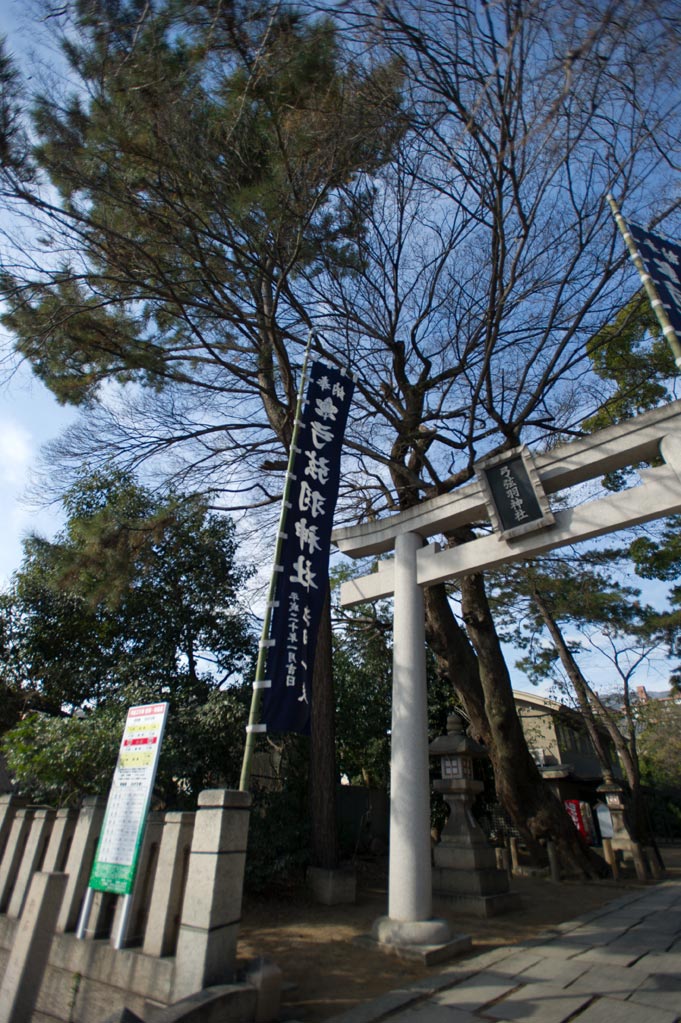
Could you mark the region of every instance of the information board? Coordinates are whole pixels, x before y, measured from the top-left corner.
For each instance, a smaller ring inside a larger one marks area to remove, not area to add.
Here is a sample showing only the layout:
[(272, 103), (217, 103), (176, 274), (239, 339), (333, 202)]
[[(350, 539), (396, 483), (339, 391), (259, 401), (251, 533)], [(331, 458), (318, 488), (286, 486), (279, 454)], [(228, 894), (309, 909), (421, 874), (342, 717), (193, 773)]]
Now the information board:
[(129, 709), (105, 814), (103, 826), (88, 887), (96, 890), (126, 895), (132, 892), (147, 814), (149, 809), (168, 708), (167, 702), (133, 707)]

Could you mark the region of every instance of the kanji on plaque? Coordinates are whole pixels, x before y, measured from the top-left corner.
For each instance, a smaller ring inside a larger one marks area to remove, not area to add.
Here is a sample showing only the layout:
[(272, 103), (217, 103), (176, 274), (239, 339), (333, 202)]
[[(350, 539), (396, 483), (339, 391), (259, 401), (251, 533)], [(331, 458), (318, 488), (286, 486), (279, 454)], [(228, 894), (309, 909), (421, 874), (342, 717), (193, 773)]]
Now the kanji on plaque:
[(268, 730), (308, 733), (315, 649), (321, 615), (328, 588), (328, 566), (333, 518), (338, 492), (342, 443), (354, 385), (347, 375), (321, 363), (314, 363), (311, 369), (293, 467), (288, 509), (271, 626), (262, 719)]

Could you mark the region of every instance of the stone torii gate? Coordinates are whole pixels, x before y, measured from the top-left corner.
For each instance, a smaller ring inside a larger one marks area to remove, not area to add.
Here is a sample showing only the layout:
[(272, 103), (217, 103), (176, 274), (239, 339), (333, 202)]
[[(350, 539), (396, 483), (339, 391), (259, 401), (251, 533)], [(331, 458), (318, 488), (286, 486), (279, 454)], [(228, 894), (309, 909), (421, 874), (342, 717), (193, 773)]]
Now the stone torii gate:
[(493, 518), (481, 473), (476, 480), (450, 494), (439, 496), (398, 514), (360, 526), (336, 529), (332, 538), (342, 552), (353, 558), (381, 555), (394, 549), (394, 557), (380, 561), (375, 572), (341, 585), (341, 606), (349, 606), (394, 595), (393, 640), (393, 698), (391, 748), (391, 793), (388, 916), (375, 921), (374, 936), (384, 945), (415, 946), (445, 945), (450, 938), (447, 922), (432, 918), (432, 904), (426, 680), (423, 587), (540, 554), (681, 511), (681, 400), (534, 457), (534, 470), (546, 494), (553, 494), (620, 468), (662, 458), (664, 465), (640, 470), (641, 485), (559, 512), (537, 531), (508, 536), (497, 532), (442, 551), (436, 543), (423, 544), (425, 539), (459, 526)]

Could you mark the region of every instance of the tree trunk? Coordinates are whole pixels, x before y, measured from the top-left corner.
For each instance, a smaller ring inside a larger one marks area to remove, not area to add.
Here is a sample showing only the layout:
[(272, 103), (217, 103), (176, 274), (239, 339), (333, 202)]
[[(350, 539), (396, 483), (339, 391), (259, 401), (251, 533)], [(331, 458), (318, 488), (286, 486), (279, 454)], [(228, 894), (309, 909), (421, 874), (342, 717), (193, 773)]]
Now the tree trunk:
[(629, 790), (629, 805), (627, 809), (626, 822), (632, 838), (645, 845), (652, 845), (656, 850), (656, 844), (651, 830), (641, 783), (640, 772), (633, 731), (633, 723), (631, 740), (627, 741), (612, 711), (604, 705), (597, 693), (583, 680), (588, 698), (607, 730), (612, 740), (624, 771)]
[(532, 598), (543, 619), (558, 653), (560, 659), (574, 689), (585, 724), (595, 750), (605, 781), (613, 781), (613, 767), (598, 729), (592, 704), (589, 698), (589, 687), (577, 663), (564, 638), (561, 630), (551, 612), (548, 605), (535, 586), (532, 591)]
[(596, 715), (608, 732), (624, 770), (629, 789), (629, 804), (626, 822), (633, 839), (646, 845), (655, 843), (650, 827), (642, 790), (633, 723), (627, 693), (625, 697), (627, 716), (630, 723), (630, 740), (625, 736), (611, 710), (605, 706), (598, 695), (588, 683), (566, 643), (561, 630), (541, 595), (534, 588), (532, 597), (544, 621), (564, 667), (577, 695), (580, 706), (607, 780), (612, 780), (612, 771), (607, 757), (603, 750), (595, 724)]
[(601, 876), (608, 872), (605, 863), (586, 847), (558, 799), (545, 785), (530, 754), (515, 707), (510, 680), (485, 594), (482, 577), (478, 575), (462, 579), (464, 618), (470, 642), (456, 622), (442, 585), (428, 588), (425, 594), (431, 641), (438, 656), (446, 661), (450, 677), (471, 720), (473, 734), (486, 744), (493, 767), (498, 797), (513, 821), (536, 862), (545, 862), (546, 854), (541, 842), (551, 837), (566, 871), (589, 877)]
[(329, 593), (327, 589), (318, 635), (313, 678), (311, 709), (310, 798), (312, 854), (313, 865), (329, 869), (337, 867), (339, 858), (337, 818), (336, 813), (336, 793), (337, 777), (335, 747), (335, 708), (332, 669), (332, 636)]
[(469, 731), (472, 737), (489, 748), (491, 744), (491, 737), (484, 706), (484, 696), (480, 682), (477, 659), (469, 641), (453, 615), (444, 583), (425, 588), (424, 597), (428, 643), (447, 675), (455, 691), (459, 696), (470, 722)]
[(552, 839), (564, 869), (588, 877), (603, 876), (608, 870), (603, 860), (588, 848), (570, 820), (558, 798), (546, 787), (528, 749), (513, 697), (511, 681), (488, 604), (482, 574), (465, 576), (461, 581), (462, 607), (465, 626), (478, 657), (479, 674), (485, 702), (485, 709), (492, 739), (490, 751), (498, 795), (528, 846), (533, 859), (545, 859), (545, 852), (540, 844), (542, 840)]

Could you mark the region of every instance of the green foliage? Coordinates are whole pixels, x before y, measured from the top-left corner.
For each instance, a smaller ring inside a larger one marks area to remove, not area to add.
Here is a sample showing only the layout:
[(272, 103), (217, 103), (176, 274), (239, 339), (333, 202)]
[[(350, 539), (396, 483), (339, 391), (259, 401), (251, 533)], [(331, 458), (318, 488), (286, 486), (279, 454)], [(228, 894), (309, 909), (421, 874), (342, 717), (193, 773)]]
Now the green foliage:
[[(359, 606), (343, 613), (334, 630), (334, 677), (336, 700), (336, 744), (339, 775), (347, 775), (351, 783), (385, 787), (389, 787), (391, 717), (392, 713), (392, 616), (386, 603)], [(431, 740), (445, 732), (447, 715), (452, 708), (455, 697), (448, 679), (439, 674), (432, 652), (426, 651), (428, 695), (429, 733)], [(334, 583), (350, 577), (346, 570), (335, 572)]]
[(284, 737), (278, 752), (278, 783), (273, 787), (265, 788), (256, 787), (253, 794), (253, 806), (250, 819), (245, 879), (246, 888), (253, 893), (262, 893), (275, 886), (300, 883), (310, 859), (310, 845), (311, 825), (308, 800), (309, 740), (293, 734)]
[(668, 840), (681, 840), (681, 800), (677, 793), (670, 792), (660, 789), (646, 789), (645, 794), (647, 811), (650, 819), (652, 832), (659, 837), (663, 837)]
[(681, 839), (681, 704), (673, 700), (653, 699), (636, 704), (637, 739), (642, 780), (646, 788), (646, 801), (655, 833), (668, 838)]
[(246, 863), (245, 882), (247, 890), (260, 894), (277, 885), (301, 882), (310, 859), (310, 816), (308, 807), (300, 792), (285, 790), (255, 794), (249, 827), (248, 852)]
[(584, 427), (591, 432), (625, 420), (671, 400), (667, 384), (677, 373), (673, 356), (663, 336), (645, 291), (641, 290), (617, 315), (615, 319), (589, 341), (587, 349), (593, 370), (600, 379), (615, 384), (615, 390), (606, 399), (597, 413), (584, 422)]
[[(633, 417), (672, 399), (669, 383), (679, 374), (672, 353), (661, 331), (645, 291), (641, 290), (619, 313), (615, 320), (589, 341), (588, 352), (594, 370), (600, 379), (614, 385), (614, 389), (596, 414), (582, 424), (590, 432)], [(637, 574), (643, 578), (675, 582), (681, 566), (681, 543), (679, 539), (679, 516), (672, 516), (664, 522), (657, 535), (640, 536), (629, 545), (628, 553)], [(670, 595), (672, 610), (659, 615), (649, 610), (639, 625), (645, 631), (666, 634), (671, 653), (678, 655), (681, 594), (681, 587), (673, 586)], [(628, 467), (605, 475), (603, 483), (609, 489), (617, 490), (625, 486), (636, 467)], [(675, 686), (681, 677), (678, 667), (670, 678)]]
[[(645, 291), (641, 291), (620, 310), (614, 320), (588, 341), (587, 350), (593, 371), (599, 379), (611, 385), (611, 392), (595, 414), (584, 421), (583, 426), (590, 433), (633, 417), (671, 400), (669, 382), (678, 372), (668, 344), (661, 331)], [(604, 479), (604, 485), (611, 490), (622, 489), (633, 471), (633, 467), (610, 472)]]
[(387, 787), (389, 778), (392, 676), (390, 619), (383, 605), (367, 605), (351, 616), (347, 626), (334, 630), (334, 674), (336, 701), (336, 745), (339, 774), (348, 776), (351, 783)]
[[(681, 519), (678, 515), (666, 519), (657, 533), (640, 536), (631, 543), (629, 552), (637, 574), (644, 578), (674, 583), (678, 580), (681, 567), (681, 542), (679, 538), (679, 527)], [(669, 609), (657, 616), (656, 627), (664, 636), (669, 648), (670, 656), (681, 657), (681, 585), (671, 585), (669, 592)], [(670, 677), (671, 685), (678, 689), (681, 682), (681, 668), (677, 665)]]
[(549, 675), (556, 651), (537, 647), (535, 640), (546, 624), (534, 600), (535, 596), (549, 604), (552, 614), (557, 620), (577, 626), (592, 624), (611, 631), (649, 632), (658, 621), (655, 611), (639, 602), (640, 591), (634, 587), (622, 584), (615, 574), (625, 553), (619, 549), (582, 551), (577, 559), (558, 553), (517, 566), (509, 565), (494, 577), (493, 602), (496, 617), (506, 631), (505, 639), (521, 649), (531, 648), (531, 655), (523, 664), (524, 669), (531, 668), (536, 681)]
[(171, 703), (154, 792), (156, 805), (194, 808), (198, 790), (227, 784), (236, 788), (239, 776), (250, 687), (239, 686), (223, 691), (211, 689), (203, 703), (193, 694), (184, 695), (178, 690), (161, 692), (145, 685), (130, 685), (99, 707), (70, 716), (56, 716), (34, 712), (26, 714), (0, 741), (11, 775), (18, 783), (18, 791), (35, 802), (57, 806), (76, 805), (85, 794), (105, 794), (110, 786), (128, 707), (164, 698)]
[[(665, 521), (663, 529), (657, 538), (646, 536), (637, 538), (628, 549), (635, 564), (637, 573), (644, 578), (665, 580), (673, 582), (678, 578), (681, 567), (681, 539), (679, 533), (681, 517), (673, 516)], [(672, 590), (678, 603), (679, 597), (679, 587)]]
[[(14, 698), (5, 723), (12, 726), (19, 714), (38, 710), (5, 736), (10, 767), (25, 791), (58, 800), (74, 798), (77, 779), (88, 792), (111, 774), (127, 708), (136, 703), (169, 701), (170, 711), (158, 782), (159, 795), (164, 801), (191, 798), (201, 786), (237, 781), (248, 699), (242, 681), (250, 672), (253, 642), (246, 615), (239, 607), (239, 591), (250, 573), (236, 563), (236, 540), (232, 521), (209, 512), (201, 499), (177, 494), (165, 499), (140, 486), (125, 472), (84, 476), (63, 499), (69, 520), (54, 543), (34, 538), (26, 540), (24, 562), (0, 604), (0, 679)], [(80, 741), (83, 745), (83, 768), (65, 763)], [(101, 732), (115, 736), (114, 747), (97, 740)], [(105, 749), (108, 767), (102, 771), (98, 765)]]
[(644, 782), (654, 788), (660, 787), (674, 792), (681, 805), (681, 703), (671, 700), (652, 699), (645, 702), (639, 702), (636, 707), (637, 737), (638, 748)]
[[(163, 364), (161, 354), (151, 341), (144, 341), (144, 319), (122, 310), (115, 315), (77, 280), (73, 269), (65, 266), (51, 284), (36, 284), (32, 290), (31, 300), (15, 304), (3, 321), (8, 328), (24, 339), (20, 346), (21, 353), (29, 358), (34, 372), (52, 391), (61, 404), (81, 405), (87, 402), (96, 391), (99, 384), (111, 375), (121, 382), (156, 383), (162, 374)], [(3, 286), (11, 289), (11, 282), (5, 277)], [(48, 335), (52, 342), (47, 346), (42, 341)]]
[[(65, 56), (82, 87), (60, 106), (53, 95), (37, 96), (33, 112), (36, 163), (61, 195), (63, 210), (57, 217), (69, 233), (77, 257), (39, 275), (25, 288), (8, 273), (1, 282), (9, 306), (3, 322), (17, 336), (17, 348), (61, 402), (83, 405), (95, 397), (103, 379), (163, 388), (174, 382), (205, 385), (208, 393), (245, 382), (256, 397), (266, 378), (272, 401), (276, 382), (272, 348), (287, 384), (286, 354), (271, 322), (273, 312), (266, 294), (280, 288), (288, 276), (324, 257), (341, 267), (354, 265), (353, 246), (361, 232), (360, 208), (367, 195), (340, 202), (335, 191), (361, 171), (370, 171), (384, 160), (402, 130), (397, 66), (386, 63), (366, 72), (341, 55), (332, 21), (321, 18), (311, 20), (249, 0), (235, 5), (183, 4), (162, 0), (158, 5), (78, 3), (74, 27), (64, 41)], [(46, 267), (62, 257), (62, 242), (45, 232)]]
[(0, 167), (18, 174), (25, 180), (30, 180), (32, 173), (28, 141), (24, 128), (22, 104), (23, 86), (19, 76), (7, 51), (4, 39), (0, 39)]
[(106, 793), (110, 785), (124, 721), (119, 708), (101, 709), (83, 717), (57, 717), (36, 713), (29, 713), (3, 738), (2, 745), (11, 775), (19, 781), (19, 791), (36, 803), (58, 806), (78, 805), (84, 795)]

